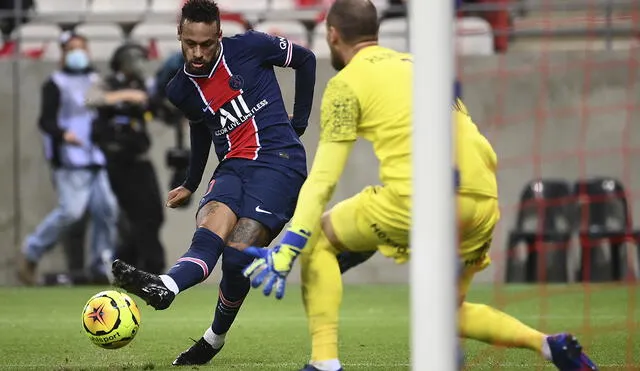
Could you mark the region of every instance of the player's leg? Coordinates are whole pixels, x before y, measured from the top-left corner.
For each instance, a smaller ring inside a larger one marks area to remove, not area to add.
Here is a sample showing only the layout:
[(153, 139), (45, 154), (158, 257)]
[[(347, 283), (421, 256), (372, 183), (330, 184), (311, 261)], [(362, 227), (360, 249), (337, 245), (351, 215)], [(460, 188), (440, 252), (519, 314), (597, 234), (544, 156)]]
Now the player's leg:
[(244, 300), (250, 289), (250, 280), (242, 275), (242, 270), (254, 259), (240, 251), (248, 246), (267, 246), (271, 240), (271, 233), (264, 225), (257, 221), (244, 217), (239, 219), (228, 240), (228, 245), (224, 251), (222, 259), (222, 278), (219, 288), (218, 300), (215, 307), (213, 323), (206, 329), (202, 337), (188, 349), (180, 354), (174, 361), (172, 365), (201, 365), (207, 363), (220, 352), (226, 342), (226, 336), (238, 313)]
[(227, 242), (229, 246), (224, 249), (222, 267), (222, 278), (219, 288), (218, 300), (215, 309), (214, 319), (211, 328), (210, 337), (204, 336), (214, 348), (221, 346), (224, 342), (225, 336), (232, 324), (242, 304), (250, 289), (250, 281), (242, 274), (242, 270), (252, 262), (253, 258), (240, 251), (248, 246), (268, 246), (271, 241), (271, 231), (263, 224), (250, 218), (242, 217), (238, 221)]
[(212, 324), (205, 332), (203, 337), (174, 361), (174, 365), (204, 364), (213, 358), (220, 350), (224, 344), (227, 333), (236, 317), (244, 300), (250, 289), (250, 280), (242, 275), (242, 270), (253, 261), (254, 258), (239, 251), (249, 246), (267, 246), (279, 233), (293, 215), (299, 191), (304, 181), (304, 176), (288, 169), (276, 166), (266, 166), (249, 160), (238, 166), (238, 171), (241, 175), (243, 193), (239, 215), (239, 219), (229, 237), (223, 255), (222, 269), (223, 275), (219, 290), (219, 295)]
[[(510, 347), (527, 348), (542, 354), (546, 335), (528, 326), (511, 316), (487, 305), (471, 303), (463, 300), (459, 309), (459, 330), (462, 337), (472, 339), (495, 345)], [(466, 293), (465, 289), (472, 280), (473, 275), (472, 271), (464, 271), (460, 289), (461, 293)]]
[(178, 293), (187, 289), (206, 279), (212, 271), (224, 249), (226, 240), (237, 221), (238, 201), (241, 197), (242, 187), (240, 178), (230, 169), (219, 169), (214, 176), (205, 195), (200, 202), (196, 218), (197, 227), (188, 250), (166, 274), (158, 276), (148, 273), (119, 260), (114, 261), (113, 270), (116, 285), (140, 297), (156, 309), (166, 309)]
[(219, 290), (219, 297), (211, 329), (216, 336), (223, 337), (229, 329), (234, 320), (243, 301), (250, 289), (250, 280), (243, 275), (242, 270), (252, 262), (253, 258), (238, 251), (250, 246), (267, 246), (281, 231), (293, 215), (299, 192), (305, 180), (303, 175), (284, 167), (271, 165), (267, 166), (250, 161), (246, 161), (242, 167), (243, 196), (239, 215), (240, 219), (234, 228), (227, 243), (230, 248), (225, 249), (222, 266), (223, 275)]
[(338, 331), (339, 311), (341, 303), (343, 290), (341, 274), (337, 256), (343, 247), (335, 234), (330, 212), (323, 216), (322, 226), (314, 232), (315, 236), (301, 258), (302, 295), (312, 342), (312, 352), (309, 364), (304, 368), (311, 370), (341, 370), (338, 354)]
[[(595, 364), (582, 352), (582, 348), (578, 341), (573, 335), (566, 333), (548, 335), (528, 326), (517, 319), (503, 312), (484, 304), (471, 303), (463, 301), (459, 309), (459, 328), (461, 336), (494, 345), (517, 348), (526, 348), (534, 351), (547, 360), (553, 362), (558, 369), (565, 371), (588, 370), (597, 370)], [(473, 277), (473, 273), (466, 273), (460, 289), (465, 293)]]
[[(410, 221), (408, 203), (406, 209), (393, 206), (403, 202), (393, 202), (387, 190), (381, 187), (368, 187), (361, 193), (338, 204), (323, 217), (320, 233), (316, 233), (316, 243), (302, 254), (302, 266), (303, 299), (309, 323), (309, 327), (312, 339), (312, 353), (310, 363), (305, 369), (335, 371), (341, 368), (338, 358), (338, 318), (342, 295), (342, 284), (340, 267), (337, 256), (341, 251), (350, 251), (356, 253), (370, 253), (381, 245), (393, 245), (407, 253), (408, 234)], [(390, 247), (385, 255), (395, 255), (396, 247)]]
[(469, 338), (493, 344), (515, 347), (521, 347), (541, 351), (545, 335), (529, 327), (514, 318), (483, 304), (472, 304), (464, 301), (468, 290), (475, 273), (484, 269), (491, 263), (488, 255), (494, 227), (499, 219), (498, 201), (492, 198), (461, 195), (457, 197), (459, 227), (460, 253), (464, 266), (459, 285), (460, 304), (459, 319), (460, 332), (463, 337)]
[(489, 251), (493, 229), (499, 218), (499, 213), (497, 200), (483, 197), (459, 196), (458, 200), (460, 240), (460, 251), (464, 266), (459, 285), (460, 304), (459, 313), (459, 332), (462, 337), (476, 340), (495, 345), (518, 348), (526, 348), (534, 351), (551, 361), (561, 370), (580, 370), (595, 369), (593, 364), (581, 351), (581, 347), (575, 338), (568, 334), (549, 336), (535, 329), (528, 326), (517, 319), (488, 305), (466, 302), (465, 298), (473, 278), (476, 273), (484, 269), (490, 264)]

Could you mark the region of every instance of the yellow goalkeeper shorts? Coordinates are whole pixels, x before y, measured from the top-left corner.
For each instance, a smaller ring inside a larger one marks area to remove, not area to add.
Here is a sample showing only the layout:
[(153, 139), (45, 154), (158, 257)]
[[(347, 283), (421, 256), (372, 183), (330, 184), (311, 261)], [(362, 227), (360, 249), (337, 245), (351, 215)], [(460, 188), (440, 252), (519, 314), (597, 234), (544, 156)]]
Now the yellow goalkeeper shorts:
[(491, 246), (494, 228), (500, 218), (499, 204), (496, 198), (481, 196), (462, 194), (457, 195), (457, 202), (459, 229), (459, 250), (460, 258), (464, 265), (464, 269), (459, 286), (460, 294), (464, 296), (467, 292), (474, 275), (478, 272), (484, 270), (491, 262), (489, 255), (489, 250)]
[(361, 252), (378, 250), (384, 255), (394, 259), (398, 263), (405, 263), (409, 257), (409, 250), (408, 246), (411, 223), (411, 198), (397, 195), (392, 189), (382, 186), (368, 186), (356, 195), (335, 205), (330, 212), (330, 220), (335, 234), (345, 249), (355, 252)]

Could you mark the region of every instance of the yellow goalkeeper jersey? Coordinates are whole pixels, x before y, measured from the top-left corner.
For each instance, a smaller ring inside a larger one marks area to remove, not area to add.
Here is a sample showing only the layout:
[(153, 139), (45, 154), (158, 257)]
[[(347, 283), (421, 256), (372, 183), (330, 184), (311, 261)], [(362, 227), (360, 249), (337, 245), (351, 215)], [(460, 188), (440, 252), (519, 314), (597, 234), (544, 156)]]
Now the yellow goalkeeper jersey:
[(411, 54), (400, 53), (377, 45), (363, 48), (353, 58), (350, 63), (329, 81), (323, 95), (321, 111), (321, 138), (310, 174), (300, 193), (295, 214), (292, 220), (292, 227), (310, 230), (319, 219), (343, 170), (353, 144), (359, 136), (372, 143), (375, 154), (379, 161), (379, 176), (383, 185), (398, 196), (410, 196), (412, 192), (412, 89), (413, 63)]
[(455, 128), (456, 144), (456, 161), (459, 173), (460, 184), (458, 190), (460, 194), (478, 195), (496, 198), (498, 197), (497, 183), (496, 179), (497, 157), (491, 145), (488, 141), (479, 131), (461, 100), (458, 99), (454, 104), (453, 111)]
[[(411, 195), (412, 173), (411, 159), (412, 149), (412, 87), (413, 69), (412, 56), (379, 46), (370, 46), (357, 53), (353, 60), (329, 82), (324, 94), (322, 110), (323, 124), (321, 141), (355, 141), (358, 135), (372, 143), (375, 154), (379, 162), (379, 176), (383, 185), (391, 188), (400, 195)], [(354, 119), (346, 120), (340, 116), (340, 112), (353, 111), (350, 115)], [(336, 111), (334, 103), (341, 100), (343, 107)]]

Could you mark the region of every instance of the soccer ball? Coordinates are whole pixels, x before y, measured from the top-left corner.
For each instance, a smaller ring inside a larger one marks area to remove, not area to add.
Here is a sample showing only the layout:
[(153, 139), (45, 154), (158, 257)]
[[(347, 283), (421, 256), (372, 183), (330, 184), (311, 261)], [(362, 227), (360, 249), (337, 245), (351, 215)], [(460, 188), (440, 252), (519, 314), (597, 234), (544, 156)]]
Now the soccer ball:
[(116, 291), (111, 290), (100, 292), (91, 297), (85, 305), (82, 316), (83, 329), (91, 341), (98, 346), (107, 349), (117, 349), (123, 347), (131, 342), (138, 332), (140, 323), (140, 313), (139, 309), (131, 297), (126, 294)]

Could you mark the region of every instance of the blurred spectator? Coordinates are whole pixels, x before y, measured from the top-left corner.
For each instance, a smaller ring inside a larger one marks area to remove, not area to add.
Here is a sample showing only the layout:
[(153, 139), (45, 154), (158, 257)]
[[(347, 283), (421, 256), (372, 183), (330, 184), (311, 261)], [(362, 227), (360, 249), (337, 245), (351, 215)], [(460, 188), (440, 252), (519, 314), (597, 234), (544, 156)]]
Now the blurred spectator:
[(151, 119), (148, 103), (149, 98), (146, 87), (144, 69), (148, 60), (146, 48), (136, 44), (125, 44), (115, 51), (110, 62), (111, 74), (96, 82), (88, 92), (86, 101), (88, 106), (97, 108), (98, 116), (94, 122), (93, 138), (106, 154), (108, 174), (122, 213), (121, 243), (116, 252), (116, 257), (137, 266), (146, 271), (156, 274), (163, 272), (165, 263), (164, 249), (160, 239), (160, 230), (164, 220), (162, 199), (155, 169), (147, 154), (152, 142), (147, 130), (147, 125)]
[[(0, 0), (0, 31), (2, 34), (2, 39), (3, 43), (0, 49), (0, 56), (4, 56), (12, 54), (15, 48), (15, 42), (11, 40), (11, 36), (16, 27), (20, 24), (26, 23), (28, 21), (27, 12), (34, 7), (34, 0)], [(20, 18), (16, 17), (15, 9), (19, 6), (20, 11), (25, 12)]]
[(36, 283), (36, 266), (41, 257), (57, 243), (62, 235), (89, 210), (93, 224), (91, 273), (95, 276), (96, 282), (105, 282), (112, 259), (116, 236), (117, 204), (111, 188), (105, 167), (106, 161), (104, 154), (91, 140), (92, 122), (95, 117), (95, 111), (85, 105), (85, 94), (98, 77), (92, 68), (86, 38), (66, 31), (61, 38), (62, 62), (59, 70), (55, 71), (43, 86), (39, 126), (44, 135), (45, 153), (53, 169), (53, 179), (58, 195), (58, 205), (25, 240), (22, 257), (18, 270), (18, 277), (24, 283), (30, 285)]

